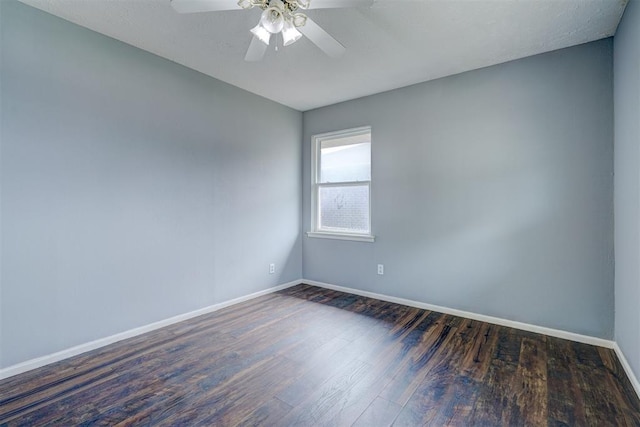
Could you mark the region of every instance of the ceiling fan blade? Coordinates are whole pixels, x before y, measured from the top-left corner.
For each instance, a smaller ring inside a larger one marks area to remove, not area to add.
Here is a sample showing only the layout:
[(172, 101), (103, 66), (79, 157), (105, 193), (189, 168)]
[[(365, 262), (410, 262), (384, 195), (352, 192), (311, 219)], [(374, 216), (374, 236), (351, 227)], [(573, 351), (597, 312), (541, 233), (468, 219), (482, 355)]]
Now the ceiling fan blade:
[(240, 10), (237, 0), (170, 0), (171, 6), (179, 13), (187, 13), (208, 12), (217, 11), (236, 10)]
[(337, 8), (365, 7), (369, 7), (373, 5), (374, 0), (310, 0), (309, 9)]
[(246, 54), (245, 57), (245, 61), (253, 62), (260, 61), (264, 56), (266, 52), (268, 46), (261, 42), (255, 35), (252, 39)]
[(305, 25), (296, 28), (313, 43), (330, 57), (337, 58), (343, 55), (346, 50), (346, 48), (311, 19), (307, 18)]

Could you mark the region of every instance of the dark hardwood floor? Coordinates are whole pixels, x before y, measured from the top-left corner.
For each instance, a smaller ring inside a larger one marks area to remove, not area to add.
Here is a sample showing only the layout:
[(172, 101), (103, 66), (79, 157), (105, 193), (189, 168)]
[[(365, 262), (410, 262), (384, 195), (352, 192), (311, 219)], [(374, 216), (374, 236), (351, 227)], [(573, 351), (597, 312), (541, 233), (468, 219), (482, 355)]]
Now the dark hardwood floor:
[(556, 426), (640, 426), (640, 403), (613, 351), (606, 349), (424, 310), (305, 285), (300, 285), (53, 364), (0, 382), (0, 425), (175, 425), (384, 426), (388, 425), (515, 426), (547, 425)]

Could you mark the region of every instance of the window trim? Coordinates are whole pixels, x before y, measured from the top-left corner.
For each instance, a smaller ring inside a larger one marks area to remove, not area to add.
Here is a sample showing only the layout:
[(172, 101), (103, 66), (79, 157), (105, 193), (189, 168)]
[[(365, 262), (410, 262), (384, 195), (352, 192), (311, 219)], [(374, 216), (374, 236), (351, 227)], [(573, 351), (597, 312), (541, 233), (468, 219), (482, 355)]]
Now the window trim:
[[(311, 231), (307, 232), (307, 237), (368, 242), (374, 242), (375, 237), (372, 233), (372, 209), (371, 190), (372, 180), (366, 181), (352, 181), (321, 184), (319, 177), (320, 172), (319, 168), (320, 154), (320, 149), (322, 141), (329, 139), (344, 138), (366, 134), (372, 135), (372, 129), (370, 125), (361, 127), (312, 135), (311, 170)], [(369, 192), (369, 233), (359, 233), (321, 230), (318, 226), (319, 214), (319, 208), (318, 204), (319, 190), (321, 186), (347, 186), (350, 185), (367, 185)]]

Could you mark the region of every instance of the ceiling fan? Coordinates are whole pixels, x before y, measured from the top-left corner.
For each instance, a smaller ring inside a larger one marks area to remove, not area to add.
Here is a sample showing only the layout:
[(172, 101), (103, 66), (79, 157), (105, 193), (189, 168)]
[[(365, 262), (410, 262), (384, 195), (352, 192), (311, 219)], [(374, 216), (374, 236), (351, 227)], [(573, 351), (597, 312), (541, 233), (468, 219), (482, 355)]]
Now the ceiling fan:
[(281, 34), (284, 46), (288, 46), (300, 39), (303, 35), (329, 56), (334, 57), (339, 57), (346, 51), (345, 47), (323, 29), (303, 12), (309, 9), (332, 8), (345, 8), (367, 6), (371, 5), (374, 0), (170, 0), (171, 5), (178, 13), (189, 13), (206, 12), (259, 8), (263, 10), (260, 20), (256, 26), (250, 30), (253, 36), (245, 57), (245, 61), (259, 61), (264, 57), (272, 35)]

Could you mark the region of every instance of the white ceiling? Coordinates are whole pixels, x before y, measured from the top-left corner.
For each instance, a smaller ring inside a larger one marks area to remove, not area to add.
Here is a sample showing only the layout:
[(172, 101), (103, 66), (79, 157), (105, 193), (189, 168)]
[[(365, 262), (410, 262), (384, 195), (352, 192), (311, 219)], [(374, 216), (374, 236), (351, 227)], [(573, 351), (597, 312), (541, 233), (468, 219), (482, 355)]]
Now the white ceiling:
[(346, 54), (340, 59), (329, 58), (305, 38), (276, 52), (271, 46), (263, 62), (251, 63), (242, 60), (251, 38), (249, 31), (259, 20), (260, 10), (180, 14), (174, 11), (167, 0), (20, 0), (25, 3), (85, 27), (138, 47), (254, 93), (302, 111), (536, 54), (600, 39), (614, 34), (628, 0), (378, 0), (371, 8), (309, 10), (308, 15), (348, 48)]

